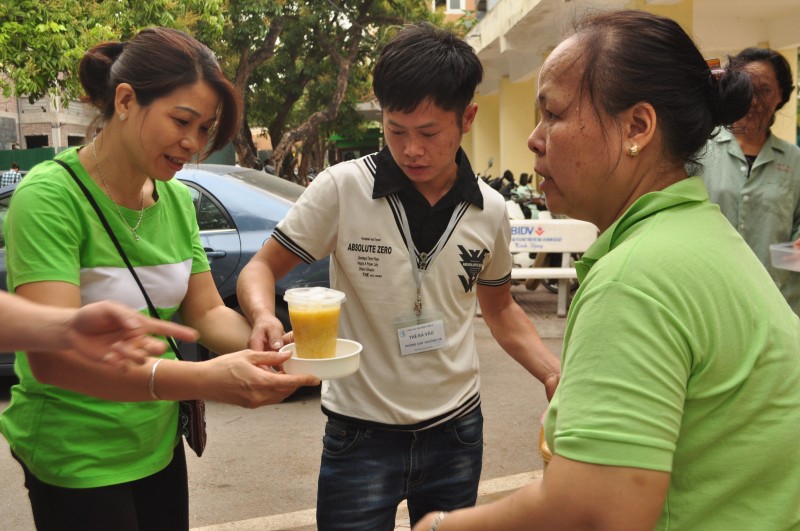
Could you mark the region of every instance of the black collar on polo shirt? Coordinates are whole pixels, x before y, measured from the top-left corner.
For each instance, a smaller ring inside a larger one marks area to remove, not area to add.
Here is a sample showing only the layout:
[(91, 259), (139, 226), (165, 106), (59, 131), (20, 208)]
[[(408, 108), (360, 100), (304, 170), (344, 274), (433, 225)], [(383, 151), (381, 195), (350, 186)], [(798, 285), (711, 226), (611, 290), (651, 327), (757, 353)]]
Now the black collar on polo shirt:
[[(483, 209), (483, 198), (477, 180), (466, 155), (460, 147), (455, 158), (458, 168), (457, 178), (453, 186), (439, 202), (436, 206), (454, 205), (462, 201), (467, 201)], [(375, 180), (372, 197), (376, 199), (400, 192), (408, 188), (414, 188), (412, 183), (393, 159), (388, 147), (384, 147), (376, 157), (377, 168), (375, 174)]]

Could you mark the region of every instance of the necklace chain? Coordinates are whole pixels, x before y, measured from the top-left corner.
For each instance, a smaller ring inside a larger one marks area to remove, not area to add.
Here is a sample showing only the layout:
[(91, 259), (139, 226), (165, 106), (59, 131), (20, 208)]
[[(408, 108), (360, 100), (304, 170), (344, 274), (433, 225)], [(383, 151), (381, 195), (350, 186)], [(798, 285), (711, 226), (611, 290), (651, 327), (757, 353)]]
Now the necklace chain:
[(138, 220), (134, 226), (131, 226), (123, 215), (118, 205), (114, 199), (105, 180), (100, 166), (95, 143), (96, 137), (94, 137), (92, 141), (92, 147), (98, 174), (102, 183), (118, 214), (127, 227), (128, 227), (136, 241), (141, 239), (137, 233), (137, 231), (143, 219), (144, 205), (144, 190), (142, 187), (141, 196), (141, 203)]

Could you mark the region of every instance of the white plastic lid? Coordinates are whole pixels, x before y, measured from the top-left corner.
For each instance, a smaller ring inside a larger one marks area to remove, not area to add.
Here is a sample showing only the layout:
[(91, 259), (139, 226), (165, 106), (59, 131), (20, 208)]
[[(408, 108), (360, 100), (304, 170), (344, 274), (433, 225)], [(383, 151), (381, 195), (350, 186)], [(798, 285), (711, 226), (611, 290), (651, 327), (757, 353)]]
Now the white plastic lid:
[(290, 305), (305, 306), (331, 306), (341, 304), (345, 299), (345, 293), (333, 289), (315, 286), (316, 287), (308, 287), (294, 288), (287, 290), (284, 296), (284, 300)]

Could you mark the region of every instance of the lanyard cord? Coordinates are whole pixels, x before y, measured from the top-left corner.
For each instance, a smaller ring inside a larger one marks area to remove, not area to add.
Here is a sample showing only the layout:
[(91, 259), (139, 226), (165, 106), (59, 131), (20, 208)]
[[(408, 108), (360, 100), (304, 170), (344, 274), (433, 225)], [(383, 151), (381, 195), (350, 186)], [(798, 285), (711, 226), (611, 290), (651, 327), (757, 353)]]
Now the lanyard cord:
[(456, 206), (446, 227), (439, 239), (429, 253), (419, 253), (420, 257), (418, 261), (416, 257), (416, 249), (414, 245), (407, 216), (404, 207), (395, 193), (392, 197), (395, 202), (401, 226), (406, 243), (412, 272), (416, 286), (416, 296), (414, 308), (415, 313), (418, 317), (422, 312), (422, 308), (421, 287), (424, 274), (440, 253), (462, 214), (466, 209), (469, 203), (465, 201)]

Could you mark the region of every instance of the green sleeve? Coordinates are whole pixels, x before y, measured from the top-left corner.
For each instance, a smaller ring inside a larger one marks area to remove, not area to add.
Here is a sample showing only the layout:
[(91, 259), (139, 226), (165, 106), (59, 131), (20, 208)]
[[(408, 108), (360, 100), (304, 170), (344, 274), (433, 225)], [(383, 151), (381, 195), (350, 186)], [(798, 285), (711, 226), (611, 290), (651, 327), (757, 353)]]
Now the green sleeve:
[(571, 459), (598, 464), (670, 471), (680, 429), (687, 383), (691, 370), (691, 354), (680, 323), (663, 304), (638, 290), (617, 282), (606, 282), (582, 294), (577, 307), (571, 308), (576, 317), (565, 343), (562, 371), (564, 375), (558, 390), (558, 412), (554, 435), (554, 453)]
[(57, 183), (40, 182), (20, 186), (13, 195), (5, 221), (4, 228), (7, 248), (6, 261), (8, 273), (9, 290), (13, 292), (16, 287), (27, 283), (43, 281), (61, 281), (80, 285), (80, 248), (82, 239), (88, 236), (80, 208), (73, 200), (72, 191), (65, 189)]

